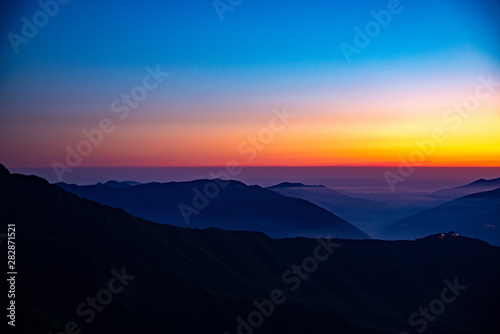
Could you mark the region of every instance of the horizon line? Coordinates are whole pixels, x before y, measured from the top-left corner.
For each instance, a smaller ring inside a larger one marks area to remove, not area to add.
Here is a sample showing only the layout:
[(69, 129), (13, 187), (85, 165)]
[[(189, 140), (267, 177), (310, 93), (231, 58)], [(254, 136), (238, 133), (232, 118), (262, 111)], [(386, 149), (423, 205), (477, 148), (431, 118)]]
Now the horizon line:
[[(250, 165), (252, 166), (240, 165), (234, 167), (243, 168), (330, 168), (334, 167), (345, 168), (356, 168), (354, 167), (363, 168), (397, 168), (401, 166), (401, 164), (374, 165), (352, 164), (343, 164), (341, 165)], [(229, 168), (224, 165), (180, 165), (174, 166), (170, 166), (89, 166), (75, 167), (74, 169), (98, 169), (137, 168)], [(500, 161), (497, 165), (429, 165), (411, 166), (414, 168), (500, 168)], [(52, 166), (13, 166), (7, 167), (4, 163), (3, 165), (8, 169), (52, 169)]]

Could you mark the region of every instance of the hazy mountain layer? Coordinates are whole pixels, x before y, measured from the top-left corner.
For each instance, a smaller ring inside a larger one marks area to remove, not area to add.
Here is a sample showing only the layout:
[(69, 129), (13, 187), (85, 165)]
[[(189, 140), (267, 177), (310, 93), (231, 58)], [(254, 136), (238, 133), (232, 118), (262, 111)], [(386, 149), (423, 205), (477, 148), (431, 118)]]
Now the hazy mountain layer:
[(354, 226), (321, 207), (304, 200), (280, 195), (259, 186), (248, 186), (238, 181), (204, 180), (197, 180), (189, 182), (153, 183), (124, 187), (111, 187), (107, 184), (100, 184), (89, 186), (58, 184), (62, 188), (84, 198), (117, 208), (121, 208), (139, 217), (161, 223), (166, 223), (178, 226), (202, 228), (214, 227), (230, 230), (242, 230), (263, 232), (272, 237), (282, 237), (305, 236), (313, 237), (326, 236), (357, 239), (370, 238)]
[(412, 239), (434, 233), (452, 230), (460, 234), (481, 239), (496, 245), (500, 245), (500, 188), (495, 190), (465, 196), (411, 216), (400, 220), (396, 222), (386, 229), (387, 235), (396, 238), (408, 238)]
[(328, 210), (351, 223), (371, 235), (378, 229), (391, 223), (398, 219), (403, 217), (388, 205), (384, 203), (348, 196), (337, 191), (323, 186), (312, 186), (295, 183), (284, 183), (268, 188), (273, 191), (286, 196), (301, 198), (309, 201)]

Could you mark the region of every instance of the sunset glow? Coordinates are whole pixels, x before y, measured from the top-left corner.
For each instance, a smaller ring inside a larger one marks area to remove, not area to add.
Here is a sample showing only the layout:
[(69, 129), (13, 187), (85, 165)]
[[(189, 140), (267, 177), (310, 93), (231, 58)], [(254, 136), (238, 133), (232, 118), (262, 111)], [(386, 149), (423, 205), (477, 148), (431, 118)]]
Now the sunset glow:
[[(201, 21), (194, 27), (187, 27), (170, 13), (170, 18), (156, 21), (155, 43), (136, 47), (117, 41), (102, 45), (108, 36), (122, 29), (134, 33), (127, 23), (116, 23), (111, 31), (101, 31), (99, 36), (83, 33), (78, 24), (87, 8), (77, 2), (65, 7), (65, 30), (58, 30), (56, 20), (16, 55), (4, 44), (5, 61), (1, 73), (1, 110), (0, 155), (8, 167), (49, 167), (55, 162), (64, 163), (70, 146), (74, 151), (82, 140), (87, 140), (81, 131), (97, 129), (102, 119), (109, 118), (113, 127), (81, 162), (80, 167), (161, 166), (222, 166), (232, 159), (245, 166), (394, 166), (409, 158), (419, 142), (431, 139), (434, 129), (442, 129), (445, 139), (423, 158), (421, 166), (500, 166), (500, 93), (500, 71), (495, 18), (491, 18), (483, 7), (452, 2), (403, 2), (404, 10), (349, 63), (338, 46), (343, 40), (352, 43), (354, 26), (361, 26), (370, 19), (370, 10), (385, 8), (386, 2), (365, 1), (361, 7), (322, 8), (334, 16), (321, 18), (319, 23), (330, 29), (290, 27), (296, 33), (297, 41), (289, 36), (278, 39), (279, 32), (267, 22), (256, 28), (264, 34), (257, 39), (255, 31), (247, 28), (237, 12), (222, 23), (204, 11), (191, 13)], [(147, 67), (169, 73), (132, 108), (120, 100), (124, 94), (130, 95), (149, 73)], [(296, 115), (281, 131), (273, 133), (272, 139), (254, 146), (248, 140), (268, 127), (276, 109)], [(298, 9), (293, 6), (261, 8), (262, 4), (249, 4), (239, 8), (247, 16), (278, 17), (276, 24), (282, 23)], [(484, 97), (472, 111), (452, 110), (478, 92)], [(95, 23), (90, 23), (89, 31), (97, 31), (106, 18), (97, 16)], [(59, 39), (65, 55), (48, 45)], [(182, 27), (186, 35), (177, 40), (171, 32)], [(187, 42), (201, 43), (203, 58)], [(301, 28), (310, 31), (310, 41), (301, 40)], [(78, 46), (72, 44), (68, 36), (73, 33), (80, 39)], [(428, 23), (417, 21), (422, 11), (427, 11)], [(415, 26), (422, 30), (433, 29), (432, 33), (413, 34)], [(186, 5), (179, 5), (178, 11), (183, 13), (191, 9)], [(204, 44), (209, 33), (214, 41), (212, 46)], [(485, 79), (493, 83), (488, 87), (479, 88)], [(127, 116), (115, 109), (128, 107)], [(446, 19), (432, 12), (447, 12)], [(99, 53), (90, 43), (101, 44)], [(10, 28), (15, 30), (17, 22), (12, 21)], [(130, 15), (137, 9), (130, 5)]]

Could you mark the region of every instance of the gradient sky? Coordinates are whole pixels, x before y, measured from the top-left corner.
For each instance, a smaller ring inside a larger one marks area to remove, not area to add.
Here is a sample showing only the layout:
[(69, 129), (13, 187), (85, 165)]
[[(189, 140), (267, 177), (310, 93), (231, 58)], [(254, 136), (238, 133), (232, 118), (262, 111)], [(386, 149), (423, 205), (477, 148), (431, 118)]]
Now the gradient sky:
[[(72, 1), (59, 7), (59, 12), (15, 53), (7, 36), (10, 32), (21, 34), (23, 15), (31, 19), (40, 8), (36, 1), (20, 1), (2, 5), (0, 89), (0, 160), (8, 167), (49, 167), (55, 161), (65, 164), (67, 146), (75, 148), (84, 138), (81, 131), (95, 129), (103, 118), (110, 118), (115, 126), (79, 165), (83, 167), (134, 166), (221, 166), (232, 160), (249, 166), (397, 165), (418, 147), (415, 142), (430, 139), (435, 129), (442, 129), (447, 138), (425, 157), (424, 166), (500, 166), (500, 86), (467, 117), (448, 113), (454, 122), (443, 119), (449, 108), (474, 94), (482, 76), (500, 82), (500, 5), (498, 1), (401, 0), (402, 11), (348, 62), (339, 46), (343, 42), (354, 44), (355, 26), (363, 27), (373, 19), (369, 11), (386, 9), (389, 1), (280, 1), (246, 0), (225, 14), (222, 22), (211, 1)], [(112, 102), (142, 82), (148, 65), (170, 73), (123, 121), (111, 109)], [(270, 125), (274, 108), (296, 115), (287, 126), (251, 158), (248, 139)]]

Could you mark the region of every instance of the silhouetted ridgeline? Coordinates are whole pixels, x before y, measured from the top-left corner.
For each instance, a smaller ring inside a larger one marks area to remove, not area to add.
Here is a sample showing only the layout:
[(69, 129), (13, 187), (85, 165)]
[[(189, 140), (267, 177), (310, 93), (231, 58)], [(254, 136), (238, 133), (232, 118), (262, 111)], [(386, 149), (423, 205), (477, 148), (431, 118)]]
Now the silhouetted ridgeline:
[(381, 227), (389, 224), (404, 216), (386, 204), (381, 202), (359, 198), (341, 193), (333, 189), (322, 186), (307, 186), (299, 183), (290, 183), (286, 182), (268, 188), (268, 189), (285, 196), (297, 197), (311, 202), (321, 207), (326, 209), (351, 223), (372, 236)]
[[(81, 329), (81, 333), (237, 333), (238, 316), (248, 323), (248, 315), (258, 310), (253, 301), (260, 305), (278, 288), (282, 293), (280, 305), (275, 305), (271, 315), (264, 318), (256, 333), (398, 333), (403, 330), (413, 332), (420, 327), (411, 326), (407, 319), (421, 307), (429, 307), (429, 302), (441, 298), (445, 280), (452, 283), (456, 277), (460, 285), (467, 286), (433, 322), (429, 322), (425, 333), (496, 333), (500, 328), (497, 317), (499, 311), (500, 249), (477, 240), (459, 237), (448, 240), (423, 239), (416, 241), (391, 242), (371, 240), (335, 240), (334, 250), (330, 242), (301, 238), (276, 240), (259, 233), (187, 229), (145, 221), (120, 210), (82, 199), (37, 177), (10, 174), (0, 167), (0, 198), (3, 230), (6, 224), (16, 223), (18, 280), (16, 289), (17, 313), (16, 333), (59, 333), (68, 328)], [(96, 311), (92, 312), (87, 299), (96, 298)], [(322, 258), (314, 269), (314, 258)], [(6, 281), (2, 280), (2, 291), (6, 291)], [(447, 299), (454, 295), (447, 289)]]
[(481, 239), (495, 245), (500, 245), (500, 189), (497, 189), (465, 196), (397, 221), (386, 229), (386, 234), (395, 238), (409, 238), (422, 237), (429, 234), (452, 230), (456, 231), (457, 233)]
[(124, 210), (139, 217), (161, 223), (166, 223), (183, 227), (203, 228), (214, 227), (230, 230), (239, 230), (265, 232), (268, 236), (279, 238), (300, 236), (309, 237), (326, 237), (330, 236), (351, 239), (366, 239), (370, 237), (356, 227), (327, 210), (302, 199), (284, 196), (259, 186), (249, 186), (237, 181), (223, 181), (218, 180), (197, 180), (188, 182), (150, 183), (127, 187), (123, 184), (119, 187), (109, 187), (108, 183), (85, 186), (81, 186), (58, 183), (60, 187), (81, 197)]

